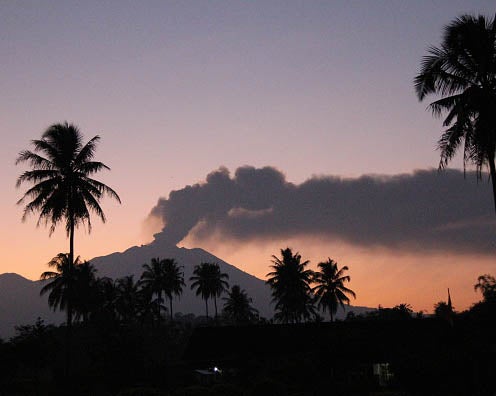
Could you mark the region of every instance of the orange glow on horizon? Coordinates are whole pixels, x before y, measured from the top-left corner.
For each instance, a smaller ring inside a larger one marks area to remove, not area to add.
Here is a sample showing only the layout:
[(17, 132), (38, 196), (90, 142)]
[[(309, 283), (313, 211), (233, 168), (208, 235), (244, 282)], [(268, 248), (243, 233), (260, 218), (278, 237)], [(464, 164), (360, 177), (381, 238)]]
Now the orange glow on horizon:
[[(453, 304), (457, 311), (462, 311), (481, 299), (480, 295), (473, 290), (477, 277), (485, 273), (494, 273), (494, 260), (488, 256), (471, 256), (452, 253), (406, 252), (375, 248), (363, 248), (339, 242), (306, 237), (274, 240), (256, 240), (241, 242), (214, 235), (210, 239), (198, 240), (189, 235), (180, 245), (189, 248), (200, 247), (244, 271), (263, 279), (270, 270), (271, 256), (279, 254), (281, 248), (289, 247), (301, 254), (303, 259), (311, 261), (310, 268), (315, 269), (318, 262), (331, 258), (337, 261), (340, 266), (348, 265), (351, 278), (349, 287), (357, 293), (357, 298), (351, 304), (375, 308), (379, 306), (389, 307), (402, 303), (409, 303), (417, 311), (432, 312), (435, 302), (447, 300), (447, 288), (450, 287)], [(63, 230), (58, 228), (52, 237), (48, 237), (48, 231), (43, 227), (35, 228), (35, 219), (30, 219), (24, 224), (17, 218), (7, 226), (9, 232), (26, 236), (25, 240), (17, 239), (7, 247), (1, 248), (3, 260), (0, 266), (0, 272), (14, 272), (33, 280), (39, 279), (39, 275), (47, 269), (46, 263), (58, 253), (68, 251), (68, 241)], [(134, 225), (139, 217), (123, 216), (129, 209), (125, 203), (121, 206), (106, 201), (107, 224), (95, 221), (91, 235), (81, 228), (76, 234), (76, 254), (86, 259), (109, 254), (152, 241), (154, 232), (158, 232), (161, 225), (145, 223), (142, 217), (142, 229), (137, 231)], [(9, 239), (4, 228), (0, 239), (5, 241)]]
[(293, 238), (285, 240), (258, 241), (250, 243), (227, 241), (223, 238), (221, 244), (214, 238), (207, 241), (196, 241), (191, 237), (182, 242), (185, 247), (201, 247), (227, 262), (264, 280), (270, 269), (272, 255), (280, 256), (280, 248), (289, 247), (301, 254), (303, 260), (310, 260), (309, 268), (316, 270), (318, 262), (325, 261), (328, 257), (337, 261), (339, 267), (348, 266), (350, 270), (346, 273), (352, 277), (348, 287), (356, 292), (357, 298), (350, 304), (375, 308), (380, 305), (384, 307), (391, 307), (403, 303), (409, 303), (416, 312), (432, 313), (434, 304), (440, 301), (447, 301), (447, 288), (450, 288), (454, 308), (458, 311), (463, 311), (481, 299), (480, 293), (476, 293), (473, 287), (479, 275), (494, 272), (494, 260), (486, 256), (457, 255), (452, 253), (416, 253), (387, 250), (382, 248), (363, 248), (343, 243), (307, 238)]

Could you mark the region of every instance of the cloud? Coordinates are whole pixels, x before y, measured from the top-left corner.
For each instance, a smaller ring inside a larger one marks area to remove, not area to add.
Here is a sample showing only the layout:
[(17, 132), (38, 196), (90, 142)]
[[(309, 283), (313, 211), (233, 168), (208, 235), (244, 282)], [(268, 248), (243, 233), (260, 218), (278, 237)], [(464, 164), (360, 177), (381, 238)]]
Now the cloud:
[(415, 251), (419, 249), (485, 254), (496, 254), (496, 216), (493, 209), (490, 184), (485, 181), (478, 181), (474, 173), (455, 170), (418, 170), (413, 173), (390, 176), (367, 175), (356, 178), (344, 178), (332, 176), (313, 177), (300, 184), (289, 183), (280, 171), (271, 167), (257, 168), (246, 166), (237, 169), (233, 177), (225, 167), (211, 172), (204, 183), (200, 183), (171, 192), (168, 199), (161, 198), (151, 212), (150, 218), (160, 219), (165, 225), (162, 231), (154, 235), (156, 239), (169, 244), (177, 244), (189, 234), (200, 240), (214, 234), (228, 240), (242, 241), (272, 238), (289, 238), (301, 236), (320, 237), (346, 242), (353, 245), (381, 247)]

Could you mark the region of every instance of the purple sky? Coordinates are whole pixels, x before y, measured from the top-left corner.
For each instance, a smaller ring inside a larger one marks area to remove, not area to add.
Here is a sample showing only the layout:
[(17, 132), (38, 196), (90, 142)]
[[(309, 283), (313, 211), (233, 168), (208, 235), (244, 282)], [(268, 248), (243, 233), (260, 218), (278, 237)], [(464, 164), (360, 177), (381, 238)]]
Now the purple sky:
[[(0, 200), (3, 217), (0, 228), (0, 272), (17, 272), (34, 280), (46, 267), (47, 260), (67, 248), (62, 230), (49, 239), (47, 230), (35, 228), (35, 217), (21, 224), (22, 209), (14, 204), (23, 192), (14, 188), (16, 178), (23, 169), (14, 165), (16, 155), (51, 124), (67, 120), (80, 126), (87, 139), (98, 133), (103, 137), (96, 156), (113, 169), (99, 177), (119, 192), (124, 204), (103, 203), (109, 222), (103, 226), (95, 220), (93, 233), (89, 236), (80, 231), (75, 239), (77, 252), (87, 259), (150, 241), (152, 233), (142, 224), (161, 196), (205, 179), (207, 174), (223, 165), (233, 172), (241, 165), (272, 166), (283, 172), (289, 182), (300, 183), (314, 175), (334, 175), (356, 177), (365, 174), (398, 174), (438, 166), (439, 154), (434, 150), (442, 126), (415, 97), (412, 81), (428, 45), (439, 45), (443, 25), (462, 13), (482, 13), (491, 17), (495, 12), (494, 1), (248, 1), (145, 1), (74, 2), (68, 1), (13, 1), (0, 3), (0, 42), (1, 62), (0, 128), (3, 140), (0, 150), (2, 193)], [(251, 242), (241, 248), (260, 262), (246, 265), (241, 257), (219, 242), (209, 245), (234, 263), (260, 276), (265, 273), (275, 246), (284, 242), (274, 237), (274, 244), (262, 249)], [(359, 273), (368, 251), (348, 253), (339, 249), (342, 262)], [(334, 257), (331, 251), (314, 243), (309, 255)], [(484, 265), (463, 276), (472, 276), (463, 287), (471, 287), (479, 273), (492, 268)], [(414, 306), (415, 293), (405, 295)], [(305, 255), (304, 243), (294, 249)], [(463, 165), (458, 157), (452, 165), (459, 168)], [(403, 260), (407, 272), (412, 257)], [(394, 259), (385, 253), (383, 263)]]

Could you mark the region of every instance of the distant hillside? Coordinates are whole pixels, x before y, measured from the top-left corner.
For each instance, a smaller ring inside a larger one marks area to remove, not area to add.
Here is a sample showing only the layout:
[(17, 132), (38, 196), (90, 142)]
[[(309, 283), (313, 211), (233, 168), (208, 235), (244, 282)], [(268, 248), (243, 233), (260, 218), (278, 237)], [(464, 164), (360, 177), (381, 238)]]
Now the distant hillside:
[[(244, 272), (202, 249), (192, 249), (180, 248), (155, 241), (150, 244), (139, 247), (133, 247), (121, 253), (114, 253), (106, 256), (94, 258), (91, 261), (98, 270), (98, 275), (115, 278), (133, 274), (137, 281), (143, 271), (142, 265), (149, 262), (153, 257), (166, 258), (174, 258), (183, 269), (186, 286), (180, 299), (174, 302), (174, 312), (193, 313), (197, 315), (205, 315), (204, 302), (190, 289), (189, 279), (192, 275), (194, 266), (203, 262), (217, 262), (223, 271), (229, 275), (229, 285), (238, 284), (252, 297), (254, 306), (259, 310), (261, 315), (270, 318), (274, 314), (270, 306), (270, 291), (264, 281)], [(222, 300), (217, 305), (222, 307)], [(213, 312), (213, 306), (209, 312)]]
[(49, 309), (47, 301), (47, 296), (40, 297), (39, 292), (42, 286), (42, 282), (29, 280), (19, 275), (12, 273), (0, 274), (0, 338), (6, 339), (14, 334), (14, 327), (17, 325), (34, 323), (39, 316), (48, 323), (59, 323), (63, 320), (64, 314), (57, 312), (55, 313)]
[[(220, 264), (221, 270), (229, 275), (229, 285), (239, 284), (253, 300), (253, 304), (263, 317), (270, 318), (274, 315), (269, 286), (262, 280), (244, 272), (202, 249), (191, 249), (181, 248), (156, 240), (150, 244), (132, 247), (121, 253), (114, 253), (90, 260), (97, 269), (97, 275), (101, 277), (106, 276), (114, 279), (132, 274), (138, 280), (143, 270), (142, 265), (149, 262), (153, 257), (166, 258), (174, 258), (183, 269), (186, 286), (181, 297), (174, 302), (174, 311), (199, 315), (204, 315), (204, 303), (190, 288), (189, 278), (192, 274), (194, 266), (202, 262), (216, 262)], [(33, 324), (39, 316), (48, 323), (60, 324), (64, 319), (64, 313), (54, 312), (49, 309), (46, 296), (40, 297), (39, 292), (42, 286), (42, 282), (28, 280), (16, 274), (8, 273), (0, 275), (0, 338), (6, 339), (14, 335), (14, 326), (22, 324)], [(359, 314), (373, 309), (364, 307), (350, 307), (346, 309)], [(340, 319), (346, 315), (340, 308), (336, 317)], [(218, 301), (219, 311), (222, 306), (222, 301)], [(213, 312), (213, 304), (208, 312)]]

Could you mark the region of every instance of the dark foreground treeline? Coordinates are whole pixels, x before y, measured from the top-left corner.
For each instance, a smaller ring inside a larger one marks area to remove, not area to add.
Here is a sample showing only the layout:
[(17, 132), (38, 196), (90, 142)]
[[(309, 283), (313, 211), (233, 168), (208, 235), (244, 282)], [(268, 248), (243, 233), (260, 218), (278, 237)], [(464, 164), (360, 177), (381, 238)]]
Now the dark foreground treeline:
[[(182, 364), (182, 355), (195, 325), (195, 318), (189, 314), (185, 320), (168, 321), (151, 325), (143, 324), (124, 324), (114, 321), (89, 322), (76, 324), (72, 327), (69, 343), (67, 339), (67, 326), (46, 325), (39, 319), (35, 324), (16, 327), (17, 334), (7, 342), (0, 343), (0, 395), (114, 395), (126, 389), (141, 386), (165, 390), (188, 382), (178, 377), (178, 373), (188, 372), (177, 368)], [(70, 355), (69, 368), (67, 361)]]
[[(496, 389), (493, 377), (496, 370), (496, 319), (496, 302), (484, 301), (473, 306), (469, 311), (444, 317), (419, 317), (413, 314), (408, 315), (401, 309), (380, 309), (369, 314), (334, 323), (312, 322), (297, 324), (260, 323), (238, 326), (223, 322), (222, 317), (216, 320), (177, 314), (174, 319), (150, 324), (128, 324), (104, 319), (75, 325), (68, 344), (66, 326), (55, 327), (42, 322), (18, 327), (16, 336), (0, 345), (0, 395), (182, 395), (363, 395), (493, 395)], [(67, 368), (67, 344), (70, 348), (70, 362)]]

